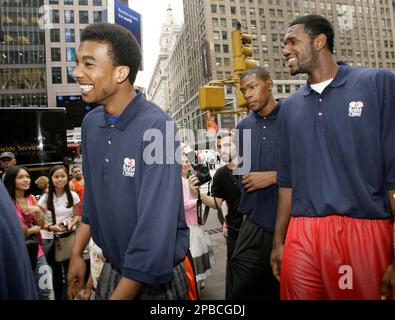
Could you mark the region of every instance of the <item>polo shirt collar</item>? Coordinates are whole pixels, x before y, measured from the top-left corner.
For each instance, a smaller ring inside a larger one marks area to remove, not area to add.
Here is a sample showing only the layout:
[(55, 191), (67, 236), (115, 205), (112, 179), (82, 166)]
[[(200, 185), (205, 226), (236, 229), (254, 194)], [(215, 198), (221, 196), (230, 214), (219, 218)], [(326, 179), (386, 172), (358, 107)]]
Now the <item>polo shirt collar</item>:
[(136, 91), (136, 95), (121, 114), (115, 122), (111, 122), (107, 120), (104, 107), (102, 107), (103, 109), (103, 113), (101, 121), (98, 124), (99, 127), (106, 127), (112, 125), (113, 125), (118, 129), (122, 131), (126, 129), (127, 125), (134, 119), (139, 112), (141, 108), (141, 103), (144, 98), (141, 91), (137, 90)]
[[(350, 66), (343, 62), (338, 62), (339, 69), (335, 77), (331, 83), (327, 86), (333, 88), (342, 86), (346, 81), (346, 78), (348, 73), (351, 68)], [(302, 88), (302, 95), (305, 96), (309, 95), (313, 90), (308, 82), (306, 82), (306, 83)]]
[(265, 119), (273, 120), (277, 119), (277, 117), (279, 112), (280, 106), (280, 102), (277, 102), (276, 106), (275, 107), (268, 115), (264, 116), (259, 115), (259, 114), (254, 112), (252, 113), (253, 117), (256, 121), (259, 121)]

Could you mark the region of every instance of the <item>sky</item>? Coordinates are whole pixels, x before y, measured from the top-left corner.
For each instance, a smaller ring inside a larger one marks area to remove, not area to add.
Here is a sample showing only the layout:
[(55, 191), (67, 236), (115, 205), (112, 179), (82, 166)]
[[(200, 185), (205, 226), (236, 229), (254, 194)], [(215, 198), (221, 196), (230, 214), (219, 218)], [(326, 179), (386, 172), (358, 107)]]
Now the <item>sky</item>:
[(151, 78), (152, 73), (156, 64), (160, 47), (159, 40), (163, 22), (164, 23), (169, 3), (173, 10), (173, 15), (178, 23), (183, 22), (183, 11), (182, 0), (129, 0), (129, 7), (142, 15), (143, 50), (144, 70), (138, 73), (135, 85), (143, 87), (147, 89)]

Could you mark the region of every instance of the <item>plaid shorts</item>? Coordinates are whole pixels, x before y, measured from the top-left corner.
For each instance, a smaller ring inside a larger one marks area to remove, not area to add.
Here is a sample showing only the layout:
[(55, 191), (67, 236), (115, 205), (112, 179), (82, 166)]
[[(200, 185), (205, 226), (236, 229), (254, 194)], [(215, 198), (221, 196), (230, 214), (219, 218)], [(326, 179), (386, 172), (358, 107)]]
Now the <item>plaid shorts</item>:
[[(158, 285), (145, 284), (136, 298), (138, 300), (187, 300), (188, 285), (185, 271), (184, 262), (182, 262), (173, 268), (173, 279), (166, 283)], [(96, 300), (108, 300), (111, 296), (118, 284), (121, 278), (120, 274), (111, 264), (106, 262), (103, 267), (99, 278), (96, 290), (95, 297)]]

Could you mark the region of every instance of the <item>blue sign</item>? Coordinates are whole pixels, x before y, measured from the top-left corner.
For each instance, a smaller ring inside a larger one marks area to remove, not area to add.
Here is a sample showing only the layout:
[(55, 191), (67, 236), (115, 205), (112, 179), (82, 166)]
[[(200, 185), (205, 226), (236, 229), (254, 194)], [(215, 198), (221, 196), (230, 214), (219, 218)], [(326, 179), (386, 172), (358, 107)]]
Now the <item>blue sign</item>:
[(131, 9), (126, 5), (115, 0), (114, 5), (115, 3), (114, 10), (115, 10), (114, 14), (115, 20), (114, 18), (115, 23), (125, 28), (133, 34), (139, 44), (142, 50), (141, 37), (141, 15), (135, 11)]

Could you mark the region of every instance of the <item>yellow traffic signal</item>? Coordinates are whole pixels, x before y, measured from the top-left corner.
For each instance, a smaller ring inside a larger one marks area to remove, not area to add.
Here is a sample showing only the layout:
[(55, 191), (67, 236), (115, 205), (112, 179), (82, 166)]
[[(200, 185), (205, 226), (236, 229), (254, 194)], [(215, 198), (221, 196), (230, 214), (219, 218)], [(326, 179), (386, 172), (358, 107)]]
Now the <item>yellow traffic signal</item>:
[(200, 109), (203, 110), (220, 110), (224, 109), (225, 105), (225, 100), (224, 87), (216, 86), (204, 86), (199, 88), (199, 101)]
[(240, 90), (240, 85), (238, 84), (236, 84), (235, 88), (236, 96), (236, 100), (237, 106), (238, 108), (243, 107), (246, 105), (246, 102), (242, 93)]
[(236, 30), (232, 32), (232, 41), (233, 61), (234, 71), (236, 75), (240, 75), (244, 70), (257, 66), (257, 62), (252, 59), (245, 59), (253, 56), (253, 51), (251, 47), (244, 46), (252, 43), (252, 38), (250, 35), (241, 33), (241, 26), (239, 22), (236, 29)]

